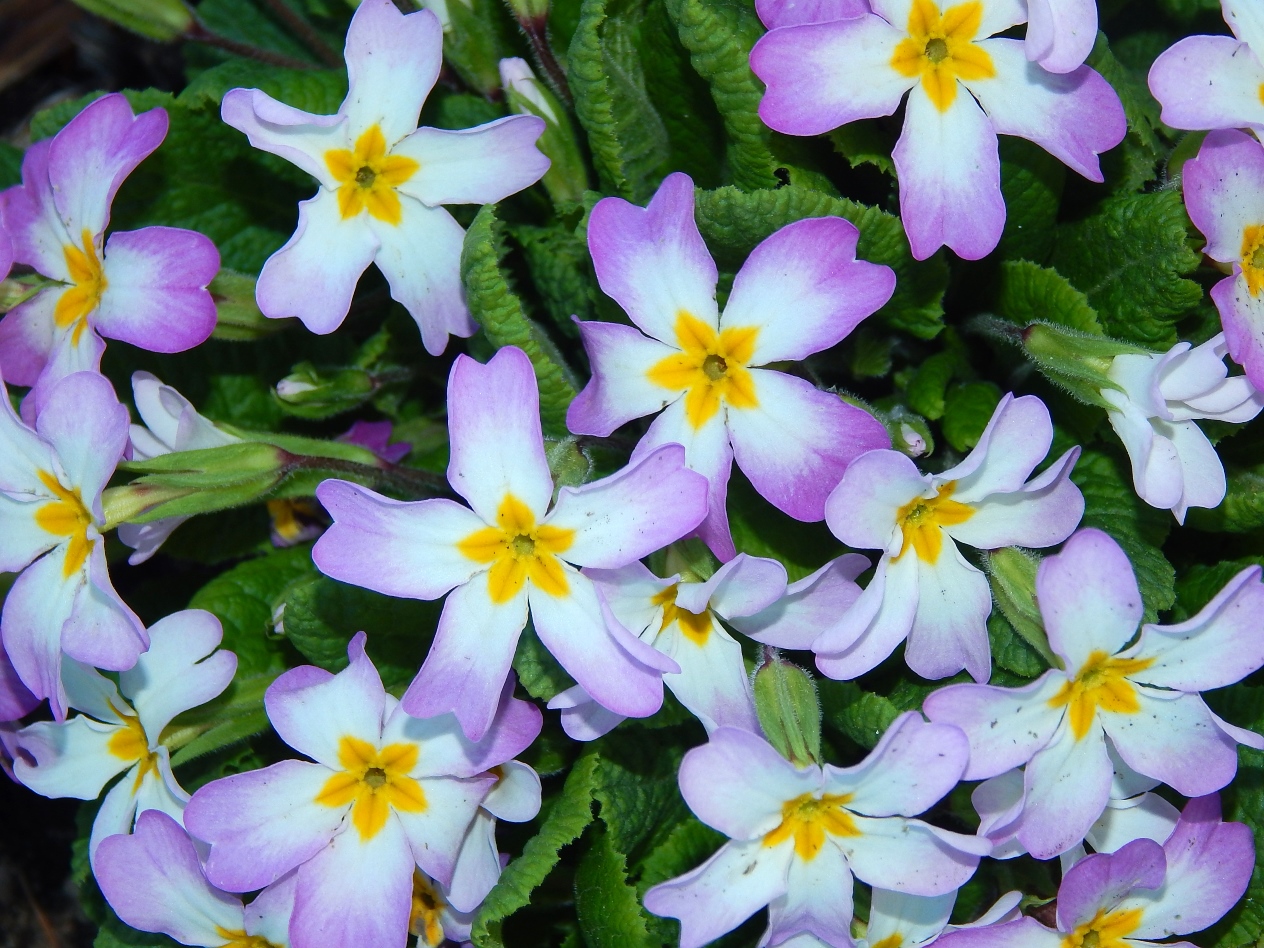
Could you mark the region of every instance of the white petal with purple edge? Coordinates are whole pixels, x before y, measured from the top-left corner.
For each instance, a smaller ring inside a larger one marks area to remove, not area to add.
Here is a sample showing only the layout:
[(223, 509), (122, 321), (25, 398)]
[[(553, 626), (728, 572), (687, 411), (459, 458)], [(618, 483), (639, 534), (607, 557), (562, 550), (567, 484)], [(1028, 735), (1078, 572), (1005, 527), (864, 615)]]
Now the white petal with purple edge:
[(677, 662), (681, 670), (679, 674), (666, 674), (663, 680), (683, 706), (697, 717), (709, 731), (722, 726), (740, 728), (759, 734), (760, 727), (740, 644), (714, 622), (703, 643), (682, 631), (679, 623), (672, 623), (659, 635), (656, 646)]
[(1264, 385), (1264, 294), (1252, 294), (1244, 275), (1239, 273), (1220, 281), (1211, 289), (1211, 296), (1219, 311), (1230, 354), (1234, 360), (1244, 367), (1253, 384), (1257, 381)]
[(907, 641), (905, 659), (910, 668), (920, 676), (933, 680), (947, 677), (964, 668), (980, 683), (990, 678), (991, 655), (986, 623), (992, 607), (991, 591), (987, 578), (976, 568), (967, 562), (951, 538), (945, 538), (938, 560), (932, 563), (920, 559), (917, 565), (917, 606)]
[(1066, 851), (1080, 842), (1105, 808), (1112, 780), (1112, 769), (1102, 728), (1095, 721), (1085, 736), (1077, 740), (1065, 718), (1052, 739), (1028, 762), (1024, 775), (1025, 808), (1018, 832), (1019, 839), (1030, 853), (1038, 859), (1049, 859)]
[(476, 813), (461, 845), (446, 894), (450, 905), (459, 911), (470, 912), (476, 910), (498, 879), (501, 871), (499, 853), (495, 838), (495, 819), (481, 810)]
[(682, 396), (683, 392), (675, 392), (648, 381), (647, 372), (652, 366), (677, 352), (675, 348), (644, 335), (637, 328), (614, 323), (576, 321), (592, 370), (592, 378), (567, 409), (567, 426), (572, 432), (606, 437), (627, 421), (656, 412)]
[(862, 591), (854, 580), (871, 565), (867, 557), (852, 553), (838, 557), (807, 577), (789, 585), (784, 596), (765, 609), (747, 617), (726, 617), (734, 628), (756, 641), (785, 648), (809, 649), (826, 628), (855, 603)]
[(972, 876), (981, 856), (990, 852), (991, 844), (986, 839), (946, 832), (921, 821), (894, 817), (876, 819), (855, 815), (854, 821), (858, 836), (835, 837), (856, 877), (873, 886), (914, 895), (937, 896), (957, 889)]
[(937, 897), (917, 897), (880, 888), (873, 890), (870, 915), (866, 937), (871, 945), (880, 945), (883, 939), (888, 939), (904, 948), (917, 948), (932, 941), (945, 929), (956, 899), (956, 891)]
[(992, 550), (1007, 546), (1046, 547), (1062, 542), (1076, 529), (1082, 517), (1085, 503), (1081, 491), (1069, 478), (1081, 451), (1076, 446), (1052, 464), (1038, 477), (1019, 490), (1008, 493), (991, 495), (974, 505), (974, 512), (966, 522), (946, 527), (945, 531), (954, 539), (980, 549)]
[(558, 694), (548, 702), (548, 708), (560, 711), (560, 720), (564, 732), (574, 740), (585, 742), (595, 740), (603, 736), (625, 720), (627, 716), (616, 714), (603, 707), (590, 697), (582, 686), (576, 685)]
[(14, 307), (0, 321), (0, 373), (11, 385), (33, 386), (49, 360), (54, 346), (54, 310), (62, 292), (56, 288), (42, 290), (31, 299)]
[(1186, 162), (1182, 169), (1182, 181), (1185, 204), (1192, 221), (1208, 240), (1203, 252), (1221, 263), (1238, 263), (1242, 255), (1242, 245), (1246, 228), (1264, 223), (1264, 147), (1253, 137), (1236, 129), (1225, 129), (1208, 134), (1195, 158)]
[(787, 574), (784, 566), (775, 559), (738, 554), (734, 559), (723, 565), (703, 584), (682, 583), (677, 590), (677, 604), (692, 612), (699, 613), (709, 606), (724, 619), (752, 615), (770, 606), (785, 594), (787, 585)]
[(482, 803), (482, 808), (498, 819), (519, 823), (531, 820), (539, 813), (542, 799), (541, 780), (533, 768), (517, 760), (510, 760), (501, 765), (499, 778)]
[(105, 342), (90, 325), (84, 332), (55, 330), (53, 344), (46, 364), (27, 397), (23, 400), (21, 408), (22, 418), (33, 425), (38, 414), (43, 411), (52, 390), (59, 382), (74, 374), (99, 375), (102, 357), (105, 349)]
[(1028, 7), (1030, 17), (1025, 38), (1025, 53), (1028, 59), (1037, 62), (1052, 73), (1068, 73), (1080, 66), (1091, 52), (1098, 33), (1098, 21), (1096, 0), (1029, 0)]
[(81, 715), (63, 723), (38, 722), (20, 730), (17, 743), (23, 754), (14, 760), (14, 773), (19, 782), (40, 795), (52, 798), (96, 799), (108, 781), (131, 766), (134, 761), (113, 754), (108, 746), (111, 739), (119, 730), (118, 726), (102, 724)]
[(768, 29), (811, 23), (820, 23), (866, 15), (870, 12), (866, 0), (757, 0), (756, 9), (761, 20)]
[(849, 681), (874, 668), (890, 655), (910, 633), (918, 607), (919, 583), (919, 560), (914, 555), (893, 561), (886, 557), (881, 559), (869, 584), (847, 612), (813, 644), (819, 669), (829, 677)]
[(927, 479), (922, 476), (911, 459), (897, 451), (879, 450), (859, 457), (849, 465), (837, 487), (833, 490), (826, 503), (826, 521), (832, 533), (849, 546), (864, 549), (893, 549), (897, 554), (902, 546), (897, 522), (899, 510), (916, 498), (935, 494)]
[(78, 584), (75, 590), (73, 606), (61, 630), (61, 648), (65, 654), (77, 660), (106, 670), (121, 671), (131, 668), (149, 645), (149, 637), (141, 621), (114, 590), (109, 580), (104, 541), (96, 541), (85, 565), (86, 581)]
[(1114, 852), (1131, 841), (1142, 838), (1151, 839), (1161, 844), (1169, 838), (1179, 817), (1179, 812), (1173, 805), (1154, 793), (1143, 793), (1131, 806), (1117, 806), (1113, 800), (1099, 819), (1095, 822), (1086, 839), (1096, 852)]
[(1149, 839), (1132, 841), (1115, 854), (1093, 854), (1081, 860), (1065, 874), (1058, 893), (1057, 923), (1064, 930), (1073, 930), (1088, 924), (1105, 912), (1112, 912), (1124, 896), (1138, 888), (1154, 889), (1163, 882), (1165, 859), (1162, 847)]
[(842, 850), (828, 839), (812, 859), (795, 858), (791, 860), (785, 894), (769, 904), (769, 928), (765, 939), (778, 942), (788, 934), (810, 932), (829, 945), (849, 946), (853, 911), (852, 889), (853, 878)]
[(1035, 396), (1014, 397), (1011, 392), (1001, 398), (978, 442), (962, 462), (934, 477), (936, 483), (956, 481), (952, 499), (972, 505), (994, 493), (1012, 492), (1022, 488), (1027, 479), (1048, 453), (1053, 437), (1053, 426), (1047, 407)]
[(51, 138), (30, 144), (24, 155), (21, 169), (22, 185), (1, 192), (0, 210), (3, 225), (12, 241), (15, 262), (28, 264), (43, 275), (62, 282), (70, 280), (63, 248), (72, 241), (55, 207), (53, 189), (47, 172)]
[(132, 701), (145, 732), (155, 740), (177, 714), (203, 704), (222, 693), (232, 680), (237, 666), (236, 654), (228, 651), (216, 651), (222, 639), (222, 624), (212, 613), (202, 610), (185, 610), (166, 616), (149, 628), (150, 646), (138, 659), (134, 667), (120, 674), (120, 690)]
[(221, 106), (221, 118), (228, 125), (246, 134), (252, 147), (280, 156), (315, 177), (323, 187), (331, 191), (339, 187), (326, 162), (325, 155), (329, 150), (348, 150), (354, 142), (349, 141), (345, 118), (342, 114), (329, 116), (311, 114), (281, 103), (260, 90), (237, 88), (225, 93)]
[(49, 698), (55, 719), (65, 719), (67, 705), (60, 678), (62, 629), (74, 607), (75, 594), (83, 581), (81, 574), (75, 574), (68, 582), (63, 579), (63, 548), (58, 547), (34, 563), (19, 575), (5, 598), (0, 619), (3, 646), (23, 684), (38, 698)]
[(91, 373), (77, 373), (60, 381), (49, 390), (48, 399), (42, 408), (36, 429), (53, 447), (69, 481), (62, 486), (80, 490), (84, 504), (102, 521), (99, 496), (128, 444), (128, 412), (119, 403), (111, 385), (104, 377)]
[(442, 27), (434, 13), (423, 10), (406, 16), (389, 0), (365, 0), (359, 6), (348, 30), (344, 54), (347, 64), (349, 92), (338, 114), (347, 116), (350, 136), (355, 138), (376, 124), (380, 126), (388, 147), (415, 130), (422, 106), (437, 78), (441, 67)]
[(545, 129), (545, 122), (536, 116), (514, 115), (472, 129), (444, 130), (426, 127), (417, 129), (392, 150), (393, 154), (412, 157), (421, 168), (398, 188), (401, 193), (415, 198), (431, 208), (441, 204), (489, 204), (498, 202), (534, 184), (549, 168), (550, 160), (537, 149), (536, 142)]
[(425, 778), (419, 782), (427, 802), (426, 808), (419, 812), (394, 811), (394, 816), (402, 827), (412, 850), (413, 857), (423, 872), (445, 885), (450, 883), (459, 851), (480, 804), (496, 780), (492, 775), (470, 778)]
[(608, 605), (618, 621), (635, 635), (656, 634), (661, 625), (664, 605), (653, 602), (657, 596), (678, 581), (678, 577), (662, 578), (655, 575), (638, 559), (625, 566), (613, 569), (586, 568), (582, 571), (595, 585), (600, 596)]
[(62, 542), (62, 538), (52, 535), (38, 524), (35, 518), (36, 512), (44, 506), (44, 501), (24, 494), (15, 497), (0, 491), (0, 534), (4, 539), (0, 551), (0, 571), (16, 573), (22, 570), (38, 556)]
[(1155, 61), (1150, 70), (1148, 80), (1149, 88), (1162, 107), (1161, 120), (1174, 128), (1191, 130), (1245, 127), (1264, 129), (1264, 103), (1257, 92), (1264, 81), (1264, 67), (1246, 44), (1226, 36), (1189, 36), (1164, 51)]
[(445, 714), (429, 718), (415, 718), (399, 708), (392, 712), (382, 733), (382, 745), (405, 741), (421, 744), (422, 750), (417, 766), (409, 773), (411, 777), (475, 776), (502, 765), (509, 766), (510, 758), (524, 751), (540, 733), (543, 715), (535, 705), (512, 697), (514, 678), (505, 682), (500, 704), (491, 727), (480, 741), (473, 742), (466, 738), (452, 715)]

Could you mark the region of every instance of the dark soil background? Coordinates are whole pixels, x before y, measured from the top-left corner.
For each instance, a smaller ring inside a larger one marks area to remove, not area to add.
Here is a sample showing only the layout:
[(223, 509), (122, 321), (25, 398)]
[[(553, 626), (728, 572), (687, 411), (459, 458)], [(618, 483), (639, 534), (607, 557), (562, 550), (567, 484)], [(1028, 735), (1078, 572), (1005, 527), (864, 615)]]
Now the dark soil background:
[[(151, 86), (174, 91), (183, 84), (182, 52), (176, 47), (150, 43), (87, 14), (67, 0), (0, 0), (0, 140), (23, 149), (29, 142), (29, 121), (34, 112), (97, 89), (113, 90)], [(0, 774), (0, 948), (90, 948), (95, 930), (82, 913), (70, 875), (71, 845), (75, 835), (76, 800), (44, 800)]]

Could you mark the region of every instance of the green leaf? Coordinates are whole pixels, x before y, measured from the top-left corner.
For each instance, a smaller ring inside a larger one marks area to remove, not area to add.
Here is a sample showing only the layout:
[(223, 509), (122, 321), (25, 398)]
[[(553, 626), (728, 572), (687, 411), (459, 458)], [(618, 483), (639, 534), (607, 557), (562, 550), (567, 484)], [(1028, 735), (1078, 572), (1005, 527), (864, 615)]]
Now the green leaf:
[(545, 647), (536, 634), (533, 627), (529, 626), (520, 636), (512, 665), (524, 689), (535, 699), (547, 702), (559, 693), (574, 685), (574, 681)]
[(1054, 230), (1066, 175), (1066, 167), (1041, 147), (1023, 139), (1006, 136), (1000, 139), (1001, 186), (1006, 208), (1005, 226), (997, 251), (1003, 259), (1047, 260), (1053, 246)]
[(970, 382), (953, 385), (947, 392), (941, 429), (945, 438), (957, 451), (964, 452), (975, 446), (992, 416), (1001, 397), (1001, 390), (993, 382)]
[(286, 666), (283, 644), (273, 633), (274, 611), (284, 600), (285, 593), (292, 584), (315, 574), (308, 546), (299, 546), (277, 551), (243, 563), (219, 575), (195, 594), (189, 604), (190, 608), (206, 609), (218, 617), (225, 628), (222, 647), (234, 652), (238, 659), (237, 677), (244, 677), (282, 672)]
[(280, 426), (284, 413), (274, 397), (272, 387), (256, 374), (215, 374), (209, 378), (210, 390), (199, 411), (208, 419), (255, 431), (274, 431)]
[(702, 743), (704, 734), (694, 723), (672, 731), (656, 730), (652, 732), (621, 729), (602, 739), (599, 746), (600, 760), (593, 797), (600, 803), (599, 816), (607, 826), (614, 848), (635, 860), (643, 849), (653, 849), (665, 839), (672, 826), (686, 817), (689, 811), (678, 789), (677, 773), (685, 741), (672, 739), (672, 735), (688, 735), (688, 744)]
[(21, 166), (24, 155), (23, 151), (6, 142), (0, 142), (0, 189), (7, 188), (21, 183)]
[(1251, 556), (1240, 559), (1225, 561), (1215, 564), (1193, 564), (1178, 579), (1176, 585), (1176, 601), (1170, 621), (1175, 623), (1184, 621), (1196, 614), (1242, 570), (1252, 566), (1264, 566), (1264, 556)]
[(1085, 511), (1080, 527), (1097, 527), (1114, 538), (1128, 556), (1136, 573), (1145, 609), (1144, 622), (1157, 621), (1158, 613), (1171, 607), (1175, 600), (1175, 571), (1160, 550), (1172, 523), (1170, 512), (1150, 507), (1136, 495), (1132, 483), (1130, 466), (1127, 459), (1116, 454), (1095, 450), (1085, 450), (1072, 472), (1071, 479), (1081, 490), (1085, 499)]
[(723, 121), (727, 139), (726, 159), (734, 185), (743, 190), (776, 188), (779, 183), (775, 174), (778, 163), (771, 150), (771, 131), (758, 115), (758, 108), (765, 86), (754, 76), (749, 64), (750, 50), (765, 30), (755, 13), (753, 5), (739, 0), (666, 0), (667, 9), (676, 24), (681, 43), (689, 52), (693, 68), (710, 85), (712, 97)]
[(917, 367), (906, 388), (906, 397), (909, 408), (930, 420), (937, 420), (943, 417), (946, 406), (947, 388), (961, 361), (953, 352), (940, 352), (927, 358)]
[(594, 284), (587, 246), (572, 230), (558, 223), (547, 227), (523, 226), (513, 228), (512, 233), (516, 241), (522, 246), (531, 278), (554, 325), (566, 336), (578, 339), (578, 331), (571, 317), (587, 320), (593, 319), (590, 289)]
[(1203, 297), (1201, 286), (1183, 277), (1195, 271), (1200, 259), (1187, 242), (1189, 223), (1179, 192), (1163, 191), (1153, 193), (1120, 195), (1105, 202), (1097, 213), (1081, 221), (1058, 226), (1053, 261), (1054, 267), (1088, 298), (1108, 335), (1157, 348), (1168, 348), (1177, 341), (1173, 318), (1195, 307)]
[(637, 202), (647, 201), (665, 174), (671, 150), (667, 130), (648, 93), (645, 70), (639, 52), (641, 26), (647, 9), (647, 0), (583, 0), (580, 21), (572, 39), (568, 56), (568, 81), (574, 98), (575, 114), (588, 135), (593, 162), (604, 190)]
[(878, 119), (865, 119), (847, 123), (831, 132), (827, 136), (835, 148), (854, 168), (867, 163), (887, 174), (894, 174), (895, 169), (891, 155), (895, 141)]
[(615, 848), (610, 833), (599, 824), (589, 831), (589, 846), (579, 865), (575, 878), (575, 908), (586, 944), (591, 948), (637, 948), (641, 946), (658, 948), (661, 943), (650, 937), (636, 889), (627, 882), (627, 866), (624, 854)]
[(538, 833), (526, 842), (520, 855), (506, 866), (496, 885), (484, 900), (475, 916), (470, 937), (476, 948), (503, 948), (501, 930), (504, 919), (528, 904), (532, 893), (557, 865), (561, 848), (577, 839), (593, 819), (592, 804), (599, 759), (594, 751), (590, 751), (576, 760), (559, 796), (552, 801)]
[(876, 745), (880, 737), (901, 712), (889, 698), (863, 690), (852, 681), (841, 682), (830, 680), (820, 680), (818, 684), (822, 705), (824, 723), (844, 734), (862, 748), (871, 749)]
[(502, 227), (490, 205), (482, 208), (467, 232), (461, 258), (462, 279), (471, 311), (489, 341), (498, 348), (516, 346), (524, 350), (534, 366), (539, 387), (542, 424), (546, 433), (565, 435), (567, 431), (565, 418), (566, 410), (577, 392), (577, 383), (555, 345), (538, 325), (528, 317), (500, 264), (504, 251)]
[(912, 259), (906, 235), (898, 218), (873, 207), (790, 184), (775, 190), (763, 190), (747, 193), (731, 186), (697, 193), (696, 217), (701, 231), (713, 253), (725, 264), (737, 265), (760, 242), (788, 223), (809, 217), (840, 216), (852, 222), (859, 229), (858, 258), (892, 267), (898, 279), (893, 297), (876, 315), (893, 327), (921, 338), (933, 338), (942, 330), (943, 296), (948, 280), (948, 268), (940, 254), (921, 262)]
[(198, 74), (177, 96), (177, 102), (194, 109), (218, 108), (226, 92), (235, 88), (259, 89), (276, 99), (295, 108), (318, 115), (336, 114), (347, 93), (347, 78), (344, 70), (322, 69), (303, 70), (280, 67), (246, 59), (234, 58)]
[(1137, 72), (1124, 66), (1112, 53), (1104, 34), (1099, 33), (1096, 44), (1086, 63), (1107, 80), (1118, 94), (1127, 120), (1128, 132), (1121, 146), (1104, 156), (1103, 170), (1108, 180), (1122, 190), (1134, 192), (1157, 177), (1159, 162), (1166, 152), (1157, 130), (1162, 129), (1159, 104), (1150, 93), (1145, 72)]
[(302, 60), (315, 62), (312, 52), (284, 26), (249, 0), (202, 0), (197, 6), (198, 17), (210, 31), (233, 41), (279, 53)]
[(1016, 324), (1026, 326), (1038, 321), (1050, 322), (1083, 332), (1101, 335), (1102, 329), (1096, 313), (1085, 295), (1055, 270), (1021, 260), (1002, 262), (1000, 273), (1000, 285), (996, 306), (998, 314)]
[(987, 620), (987, 627), (993, 661), (998, 667), (1024, 678), (1031, 679), (1039, 676), (1049, 667), (1036, 650), (1019, 636), (1004, 615), (994, 610)]
[(1257, 467), (1243, 469), (1230, 469), (1227, 473), (1227, 492), (1224, 500), (1215, 508), (1191, 508), (1187, 518), (1188, 524), (1201, 530), (1234, 533), (1249, 533), (1264, 526), (1264, 471)]
[(406, 687), (412, 680), (425, 657), (437, 626), (441, 603), (395, 598), (321, 576), (314, 576), (290, 587), (285, 599), (283, 619), (284, 634), (308, 661), (334, 673), (347, 667), (347, 644), (359, 630), (367, 633), (366, 651), (377, 667), (387, 689)]

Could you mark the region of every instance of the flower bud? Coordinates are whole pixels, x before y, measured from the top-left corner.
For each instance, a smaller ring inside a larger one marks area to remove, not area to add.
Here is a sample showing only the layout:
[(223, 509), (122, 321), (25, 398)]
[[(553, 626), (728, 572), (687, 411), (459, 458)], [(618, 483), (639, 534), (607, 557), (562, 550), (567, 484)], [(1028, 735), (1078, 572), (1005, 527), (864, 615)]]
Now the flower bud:
[(160, 42), (171, 42), (185, 34), (194, 24), (193, 14), (182, 0), (73, 0), (76, 4), (89, 12), (119, 25), (149, 39)]
[(214, 338), (230, 341), (253, 341), (278, 332), (295, 323), (294, 319), (269, 319), (262, 314), (256, 302), (255, 278), (230, 270), (221, 270), (207, 287), (217, 308), (217, 323), (213, 333)]
[(794, 664), (784, 661), (776, 648), (765, 647), (762, 664), (755, 673), (753, 685), (757, 716), (767, 739), (781, 754), (798, 767), (820, 762), (821, 710), (815, 684), (811, 675)]
[(1051, 651), (1036, 597), (1035, 581), (1040, 558), (1012, 546), (992, 551), (987, 554), (988, 574), (994, 598), (1002, 613), (1019, 636), (1036, 650), (1054, 668), (1063, 665)]
[(1111, 365), (1116, 356), (1129, 353), (1151, 354), (1148, 350), (1103, 336), (1091, 335), (1052, 324), (1036, 323), (1021, 331), (1021, 343), (1026, 354), (1048, 378), (1082, 401), (1105, 408), (1111, 407), (1101, 394), (1102, 390), (1118, 389), (1118, 385), (1110, 378)]
[(561, 439), (545, 438), (545, 452), (550, 471), (556, 489), (567, 486), (576, 487), (588, 481), (592, 472), (593, 464), (580, 447), (575, 437), (569, 436)]
[(189, 516), (223, 510), (258, 500), (275, 488), (288, 473), (289, 452), (274, 445), (255, 442), (240, 442), (219, 447), (171, 453), (141, 462), (127, 462), (119, 467), (143, 475), (110, 495), (111, 514), (107, 514), (109, 522), (145, 523), (171, 516)]
[(680, 575), (683, 581), (691, 583), (705, 583), (714, 574), (718, 564), (708, 548), (703, 541), (695, 537), (687, 540), (677, 541), (668, 547), (665, 558), (664, 571), (667, 576)]
[(275, 391), (277, 400), (286, 413), (305, 419), (322, 419), (357, 408), (374, 395), (379, 387), (374, 375), (362, 368), (352, 367), (330, 370), (318, 370), (311, 363), (305, 362), (295, 366), (291, 374), (277, 383)]
[(499, 69), (507, 104), (512, 111), (520, 114), (537, 116), (545, 121), (546, 129), (539, 142), (540, 149), (552, 163), (541, 181), (555, 204), (578, 203), (588, 186), (588, 174), (573, 126), (563, 106), (554, 93), (538, 80), (525, 60), (518, 58), (500, 59)]

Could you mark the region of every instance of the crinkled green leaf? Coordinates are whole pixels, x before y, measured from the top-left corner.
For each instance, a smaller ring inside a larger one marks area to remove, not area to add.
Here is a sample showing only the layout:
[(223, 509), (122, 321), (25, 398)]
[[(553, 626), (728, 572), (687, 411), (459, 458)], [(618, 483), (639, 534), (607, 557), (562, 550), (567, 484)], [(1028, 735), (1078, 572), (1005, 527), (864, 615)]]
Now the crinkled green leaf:
[(322, 69), (305, 70), (285, 68), (246, 59), (234, 58), (198, 74), (177, 96), (177, 101), (191, 108), (218, 108), (225, 94), (233, 88), (259, 89), (276, 99), (297, 109), (319, 115), (331, 115), (337, 112), (347, 92), (347, 78), (344, 70)]
[(1047, 259), (1053, 247), (1054, 231), (1066, 175), (1066, 166), (1036, 144), (1019, 138), (1005, 136), (1000, 139), (1001, 187), (1006, 207), (1005, 227), (996, 252), (1005, 260), (1022, 259), (1041, 262)]
[(612, 845), (620, 852), (635, 858), (642, 848), (651, 849), (662, 842), (675, 824), (686, 817), (688, 810), (677, 787), (677, 771), (682, 754), (680, 741), (671, 739), (673, 735), (688, 734), (691, 743), (702, 743), (704, 732), (685, 729), (675, 732), (654, 731), (650, 732), (621, 729), (603, 739), (599, 748), (600, 761), (594, 797), (600, 804), (599, 815), (608, 828)]
[(574, 681), (541, 642), (530, 625), (520, 636), (513, 662), (513, 667), (522, 685), (533, 698), (546, 702), (573, 685)]
[(703, 235), (716, 257), (731, 265), (743, 259), (757, 244), (777, 230), (794, 221), (810, 217), (839, 216), (851, 221), (859, 229), (858, 258), (892, 267), (898, 279), (894, 295), (874, 318), (884, 319), (889, 325), (922, 338), (933, 338), (942, 329), (943, 299), (949, 272), (941, 254), (921, 262), (913, 260), (904, 230), (897, 218), (878, 209), (793, 185), (747, 193), (731, 186), (697, 193), (696, 217)]
[(504, 251), (502, 228), (491, 205), (482, 208), (467, 233), (461, 258), (461, 272), (471, 312), (489, 341), (496, 347), (517, 346), (525, 351), (534, 366), (539, 387), (542, 424), (546, 433), (566, 434), (565, 412), (577, 391), (576, 381), (554, 343), (540, 327), (528, 317), (500, 264)]
[(895, 141), (881, 119), (865, 119), (848, 123), (830, 132), (828, 136), (835, 149), (854, 167), (865, 164), (872, 165), (884, 173), (894, 174), (894, 163), (891, 156)]
[(1227, 473), (1227, 492), (1224, 500), (1215, 508), (1191, 508), (1186, 521), (1201, 530), (1235, 533), (1249, 533), (1264, 526), (1264, 473), (1258, 468), (1230, 469)]
[(1170, 512), (1151, 507), (1137, 496), (1132, 485), (1131, 472), (1127, 459), (1117, 454), (1094, 450), (1085, 450), (1072, 471), (1071, 479), (1081, 490), (1085, 499), (1085, 511), (1080, 527), (1097, 527), (1112, 536), (1127, 554), (1136, 574), (1145, 608), (1145, 622), (1155, 622), (1159, 612), (1171, 607), (1175, 600), (1175, 571), (1160, 549), (1173, 523)]
[(1087, 333), (1102, 334), (1102, 329), (1096, 313), (1085, 295), (1055, 270), (1024, 260), (1002, 262), (1000, 273), (1000, 284), (996, 307), (998, 314), (1017, 324), (1026, 326), (1038, 321), (1054, 323)]
[(1199, 257), (1188, 244), (1189, 222), (1179, 193), (1173, 190), (1141, 194), (1122, 194), (1103, 203), (1098, 212), (1079, 222), (1058, 226), (1053, 261), (1054, 268), (1085, 294), (1107, 335), (1157, 348), (1166, 348), (1177, 342), (1173, 319), (1198, 305), (1204, 293), (1199, 285), (1184, 277), (1197, 269)]
[(863, 690), (852, 681), (840, 682), (821, 680), (818, 684), (821, 697), (824, 723), (836, 730), (840, 731), (857, 744), (866, 749), (874, 747), (883, 733), (901, 712), (889, 698)]
[(627, 868), (625, 855), (616, 848), (610, 831), (597, 824), (590, 830), (588, 848), (579, 865), (575, 878), (575, 907), (585, 942), (591, 948), (658, 948), (662, 944), (648, 933), (646, 915), (641, 907), (636, 889), (627, 880)]
[(1239, 559), (1224, 561), (1214, 564), (1195, 564), (1186, 569), (1176, 582), (1176, 600), (1171, 618), (1171, 622), (1181, 622), (1193, 616), (1217, 595), (1232, 578), (1244, 569), (1254, 566), (1264, 566), (1264, 556), (1252, 556)]
[(1160, 107), (1148, 88), (1145, 72), (1137, 72), (1124, 65), (1115, 57), (1103, 34), (1099, 33), (1095, 47), (1086, 62), (1107, 80), (1119, 96), (1127, 119), (1128, 131), (1123, 143), (1103, 158), (1103, 169), (1109, 181), (1124, 190), (1136, 190), (1157, 177), (1159, 163), (1164, 155), (1165, 149), (1157, 131), (1161, 128)]
[[(314, 63), (315, 57), (311, 50), (280, 21), (252, 0), (202, 0), (197, 6), (197, 15), (210, 31), (234, 41)], [(336, 47), (342, 45), (333, 40)]]
[(586, 244), (569, 229), (557, 224), (546, 227), (526, 226), (512, 228), (513, 236), (522, 247), (533, 282), (551, 319), (560, 332), (569, 337), (578, 338), (578, 332), (571, 317), (588, 320), (593, 317), (590, 290), (594, 283)]
[(528, 904), (532, 893), (544, 880), (557, 864), (561, 848), (577, 839), (593, 819), (592, 806), (599, 760), (595, 752), (589, 751), (576, 760), (560, 794), (548, 804), (548, 810), (538, 833), (526, 842), (521, 855), (511, 860), (502, 873), (496, 885), (484, 900), (475, 917), (470, 937), (476, 948), (502, 948), (501, 927), (505, 919)]
[(942, 419), (946, 407), (947, 387), (957, 369), (959, 361), (955, 354), (948, 352), (939, 352), (922, 361), (910, 379), (905, 392), (909, 408), (931, 420)]
[(993, 661), (997, 666), (1021, 677), (1031, 679), (1039, 676), (1049, 667), (1036, 650), (1019, 636), (1004, 615), (994, 609), (987, 621), (987, 627)]
[(752, 4), (735, 0), (666, 0), (666, 7), (676, 24), (681, 43), (689, 51), (694, 70), (710, 84), (712, 97), (723, 121), (727, 137), (727, 160), (729, 173), (734, 184), (742, 190), (774, 188), (779, 184), (775, 174), (778, 163), (771, 150), (771, 131), (757, 114), (764, 87), (751, 70), (749, 63), (750, 50), (765, 30), (756, 15)]

